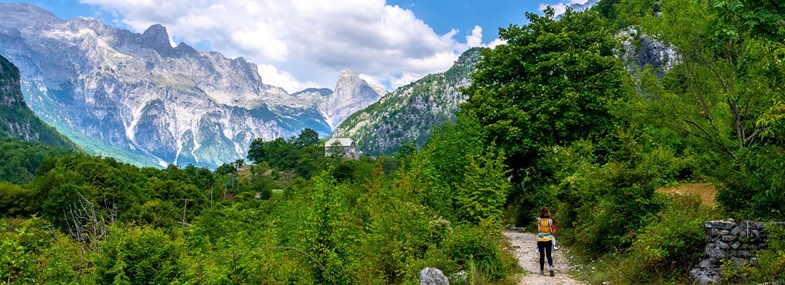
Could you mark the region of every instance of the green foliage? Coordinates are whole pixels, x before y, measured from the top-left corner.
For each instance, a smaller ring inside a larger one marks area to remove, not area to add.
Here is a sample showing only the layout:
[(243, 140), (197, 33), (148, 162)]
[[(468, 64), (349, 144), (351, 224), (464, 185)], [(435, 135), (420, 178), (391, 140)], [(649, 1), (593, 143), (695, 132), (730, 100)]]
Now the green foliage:
[(487, 276), (492, 280), (499, 280), (515, 272), (516, 264), (515, 257), (511, 255), (509, 251), (505, 251), (505, 247), (501, 245), (502, 239), (499, 235), (489, 237), (483, 228), (479, 227), (464, 227), (460, 226), (455, 228), (454, 232), (448, 238), (444, 243), (450, 255), (461, 262), (458, 264), (468, 269), (470, 264), (475, 266), (480, 273)]
[(616, 158), (605, 164), (593, 163), (591, 157), (593, 152), (591, 143), (585, 142), (576, 144), (568, 148), (556, 148), (548, 156), (546, 160), (549, 164), (561, 165), (562, 169), (556, 172), (555, 178), (559, 181), (555, 190), (560, 204), (557, 216), (562, 224), (571, 226), (565, 227), (566, 239), (584, 247), (590, 252), (598, 254), (611, 250), (628, 248), (636, 239), (636, 233), (650, 223), (652, 218), (662, 209), (664, 200), (654, 195), (654, 189), (675, 180), (681, 169), (687, 165), (687, 161), (678, 157), (670, 150), (660, 147), (645, 151), (635, 138), (624, 132), (619, 132), (618, 138), (622, 146), (617, 152)]
[(37, 168), (44, 162), (45, 158), (62, 156), (70, 152), (68, 149), (36, 143), (27, 142), (16, 139), (0, 138), (0, 168), (0, 181), (5, 181), (17, 184), (23, 184), (28, 182), (35, 176)]
[(180, 261), (184, 251), (182, 240), (170, 237), (160, 230), (143, 227), (132, 227), (127, 229), (117, 228), (111, 228), (106, 239), (99, 248), (99, 254), (95, 261), (98, 283), (127, 284), (155, 284), (176, 283), (182, 274), (184, 268)]
[(251, 144), (249, 149), (247, 158), (256, 163), (260, 163), (265, 162), (272, 167), (283, 170), (295, 169), (302, 176), (308, 178), (323, 168), (324, 147), (319, 143), (318, 133), (311, 129), (305, 128), (298, 137), (292, 137), (288, 140), (281, 138), (266, 142), (261, 139), (255, 139)]
[(610, 113), (610, 108), (613, 103), (629, 94), (623, 87), (629, 75), (625, 72), (621, 63), (614, 53), (618, 43), (597, 12), (577, 13), (569, 10), (557, 22), (551, 9), (543, 16), (527, 13), (529, 24), (521, 27), (513, 25), (500, 31), (500, 37), (508, 43), (485, 51), (474, 75), (472, 85), (463, 91), (470, 97), (462, 107), (462, 111), (476, 115), (484, 130), (486, 143), (494, 142), (508, 154), (507, 165), (514, 170), (515, 181), (520, 181), (525, 175), (523, 170), (533, 166), (543, 150), (556, 145), (566, 146), (575, 141), (582, 140), (600, 141), (613, 131), (613, 118)]
[(764, 146), (757, 148), (752, 148), (738, 154), (738, 159), (730, 167), (716, 171), (721, 175), (717, 178), (721, 182), (717, 200), (730, 212), (735, 212), (747, 216), (752, 216), (764, 219), (781, 219), (785, 213), (785, 174), (781, 171), (785, 161), (785, 153), (781, 148), (773, 146)]
[(60, 233), (49, 229), (47, 222), (36, 217), (23, 220), (11, 219), (0, 219), (0, 279), (11, 284), (42, 284), (46, 283), (77, 284), (91, 284), (95, 283), (92, 276), (93, 272), (88, 259), (79, 245)]
[(454, 193), (455, 204), (458, 205), (456, 209), (456, 214), (459, 219), (472, 223), (477, 224), (483, 221), (500, 224), (501, 220), (501, 213), (504, 206), (510, 185), (507, 179), (507, 172), (504, 168), (504, 157), (503, 153), (493, 154), (493, 149), (489, 153), (476, 157), (469, 157), (469, 161), (464, 172), (464, 180), (454, 187), (458, 190)]
[[(702, 208), (700, 199), (696, 196), (673, 196), (672, 202), (668, 202), (663, 210), (658, 214), (657, 219), (641, 229), (631, 248), (630, 255), (626, 259), (630, 266), (626, 281), (630, 283), (653, 281), (654, 278), (672, 278), (675, 271), (677, 276), (686, 276), (689, 271), (703, 257), (703, 247), (705, 243), (705, 231), (703, 227), (703, 222), (714, 218), (710, 210)], [(681, 282), (687, 280), (676, 280)]]

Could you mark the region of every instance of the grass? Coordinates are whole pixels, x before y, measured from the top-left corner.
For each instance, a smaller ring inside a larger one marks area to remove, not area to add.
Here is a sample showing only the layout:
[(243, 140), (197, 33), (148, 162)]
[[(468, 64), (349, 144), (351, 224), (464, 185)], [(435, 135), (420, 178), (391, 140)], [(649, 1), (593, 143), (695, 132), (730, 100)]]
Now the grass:
[(716, 201), (717, 189), (710, 183), (690, 183), (686, 184), (680, 184), (676, 186), (660, 188), (656, 192), (668, 195), (695, 195), (697, 194), (700, 198), (702, 204), (714, 208), (716, 205)]

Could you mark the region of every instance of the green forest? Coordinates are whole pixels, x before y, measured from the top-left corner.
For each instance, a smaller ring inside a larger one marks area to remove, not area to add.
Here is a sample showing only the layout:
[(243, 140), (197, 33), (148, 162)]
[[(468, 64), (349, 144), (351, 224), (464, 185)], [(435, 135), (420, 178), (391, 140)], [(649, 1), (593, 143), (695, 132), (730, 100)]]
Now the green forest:
[[(559, 223), (558, 241), (574, 251), (573, 263), (589, 265), (570, 273), (589, 284), (691, 284), (688, 271), (700, 261), (705, 245), (703, 221), (719, 219), (785, 221), (785, 2), (752, 0), (604, 0), (587, 12), (568, 11), (557, 19), (550, 8), (543, 15), (527, 14), (528, 24), (500, 29), (499, 35), (507, 43), (484, 51), (456, 120), (434, 129), (429, 141), (419, 150), (414, 142), (404, 142), (396, 155), (345, 160), (339, 154), (325, 153), (324, 138), (308, 128), (295, 137), (253, 142), (246, 158), (214, 169), (193, 167), (142, 168), (65, 149), (4, 138), (0, 143), (0, 270), (0, 284), (416, 284), (422, 268), (435, 267), (452, 277), (451, 284), (516, 284), (522, 272), (502, 231), (507, 226), (530, 227), (540, 207), (548, 206)], [(757, 263), (723, 272), (723, 283), (785, 283), (785, 233), (772, 229), (768, 249), (757, 252)], [(651, 39), (668, 44), (678, 55), (671, 66), (656, 68), (622, 57), (625, 45), (636, 47)], [(697, 195), (666, 195), (657, 189), (691, 183), (710, 183), (716, 190), (716, 203), (706, 203)]]

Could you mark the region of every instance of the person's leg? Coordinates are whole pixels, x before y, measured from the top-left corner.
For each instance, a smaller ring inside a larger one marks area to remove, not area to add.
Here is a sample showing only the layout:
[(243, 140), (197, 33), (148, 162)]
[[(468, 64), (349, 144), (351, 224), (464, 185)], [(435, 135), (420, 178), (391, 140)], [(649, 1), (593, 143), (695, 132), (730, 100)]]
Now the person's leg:
[(545, 246), (544, 247), (545, 254), (546, 254), (549, 266), (549, 272), (551, 276), (554, 276), (553, 264), (552, 253), (552, 242), (546, 242)]
[(540, 273), (541, 274), (543, 274), (544, 273), (545, 253), (546, 246), (546, 242), (537, 242), (537, 244), (539, 255)]

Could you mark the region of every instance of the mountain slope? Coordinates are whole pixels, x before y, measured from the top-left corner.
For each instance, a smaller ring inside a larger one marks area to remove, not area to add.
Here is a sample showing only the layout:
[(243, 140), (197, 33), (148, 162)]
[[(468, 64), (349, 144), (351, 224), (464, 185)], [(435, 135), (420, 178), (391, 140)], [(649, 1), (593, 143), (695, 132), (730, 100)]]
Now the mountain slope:
[(367, 154), (387, 154), (397, 151), (401, 141), (414, 140), (418, 145), (422, 145), (429, 138), (433, 127), (440, 125), (448, 120), (455, 120), (455, 115), (459, 108), (459, 104), (467, 99), (461, 92), (459, 88), (467, 86), (471, 83), (470, 76), (480, 58), (481, 48), (474, 48), (464, 52), (452, 67), (444, 73), (433, 74), (402, 87), (384, 96), (377, 102), (360, 111), (355, 113), (345, 120), (333, 133), (333, 137), (349, 137), (356, 141), (359, 149)]
[(72, 148), (74, 145), (61, 135), (53, 128), (48, 126), (35, 116), (25, 103), (20, 86), (19, 70), (4, 57), (0, 55), (0, 137), (7, 137), (18, 138), (26, 141), (42, 143), (61, 147)]
[[(89, 152), (143, 165), (192, 164), (212, 167), (244, 157), (252, 140), (258, 138), (266, 140), (297, 135), (303, 128), (311, 128), (323, 135), (331, 134), (332, 128), (323, 113), (336, 111), (323, 108), (323, 103), (336, 96), (294, 96), (277, 87), (264, 84), (255, 65), (240, 58), (230, 59), (217, 52), (198, 51), (183, 43), (172, 48), (166, 28), (155, 24), (140, 34), (112, 27), (92, 18), (81, 18), (64, 21), (45, 10), (27, 4), (0, 4), (0, 52), (19, 67), (22, 79), (21, 88), (30, 108), (42, 119), (55, 127)], [(350, 88), (342, 96), (351, 100), (365, 102), (369, 100), (354, 98), (357, 90)], [(355, 104), (340, 112), (353, 112), (368, 104)], [(330, 122), (339, 123), (341, 118), (329, 118)], [(362, 93), (356, 98), (367, 98)]]

